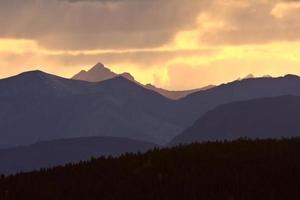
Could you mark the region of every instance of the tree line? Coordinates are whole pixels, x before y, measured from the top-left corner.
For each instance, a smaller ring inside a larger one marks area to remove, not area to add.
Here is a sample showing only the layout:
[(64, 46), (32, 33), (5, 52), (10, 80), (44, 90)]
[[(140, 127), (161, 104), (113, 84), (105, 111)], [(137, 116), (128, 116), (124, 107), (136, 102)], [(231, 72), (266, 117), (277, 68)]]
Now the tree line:
[(16, 200), (21, 199), (42, 200), (103, 200), (202, 200), (245, 200), (262, 199), (266, 200), (287, 199), (300, 199), (300, 161), (299, 157), (300, 147), (300, 138), (274, 140), (272, 139), (260, 140), (241, 139), (234, 141), (222, 141), (198, 143), (170, 148), (156, 149), (146, 152), (148, 153), (125, 154), (119, 157), (105, 157), (95, 158), (75, 164), (70, 164), (53, 168), (7, 176), (0, 176), (0, 200)]

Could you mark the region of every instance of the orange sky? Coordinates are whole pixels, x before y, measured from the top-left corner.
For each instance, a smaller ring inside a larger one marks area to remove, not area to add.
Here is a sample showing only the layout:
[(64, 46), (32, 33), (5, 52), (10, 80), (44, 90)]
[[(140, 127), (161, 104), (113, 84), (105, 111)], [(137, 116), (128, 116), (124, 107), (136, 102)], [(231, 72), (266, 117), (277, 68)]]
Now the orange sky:
[(98, 62), (102, 62), (116, 72), (130, 72), (139, 81), (143, 83), (152, 83), (158, 86), (170, 89), (190, 89), (212, 84), (217, 84), (229, 81), (252, 74), (259, 76), (269, 75), (278, 76), (290, 73), (300, 75), (300, 1), (264, 0), (157, 0), (150, 1), (146, 0), (97, 0), (93, 1), (83, 0), (74, 1), (62, 0), (2, 0), (0, 4), (0, 22), (2, 26), (0, 33), (0, 77), (7, 77), (28, 70), (37, 69), (63, 76), (69, 77), (81, 70), (89, 68)]

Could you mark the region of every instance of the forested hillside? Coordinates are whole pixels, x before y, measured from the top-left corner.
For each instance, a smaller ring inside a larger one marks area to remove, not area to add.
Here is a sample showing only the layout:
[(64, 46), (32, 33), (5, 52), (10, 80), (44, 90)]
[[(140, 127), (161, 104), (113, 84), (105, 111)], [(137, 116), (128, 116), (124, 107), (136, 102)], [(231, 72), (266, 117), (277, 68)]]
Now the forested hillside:
[(232, 199), (242, 200), (275, 199), (286, 200), (299, 199), (300, 195), (300, 161), (299, 157), (300, 147), (300, 139), (264, 140), (250, 140), (243, 139), (231, 142), (213, 142), (183, 146), (167, 149), (156, 149), (143, 154), (127, 154), (118, 158), (104, 157), (72, 165), (45, 170), (5, 177), (0, 178), (0, 200), (28, 199), (49, 200), (59, 199), (70, 200), (83, 199), (92, 200), (96, 199), (111, 200), (162, 200), (199, 200), (203, 199), (208, 200)]

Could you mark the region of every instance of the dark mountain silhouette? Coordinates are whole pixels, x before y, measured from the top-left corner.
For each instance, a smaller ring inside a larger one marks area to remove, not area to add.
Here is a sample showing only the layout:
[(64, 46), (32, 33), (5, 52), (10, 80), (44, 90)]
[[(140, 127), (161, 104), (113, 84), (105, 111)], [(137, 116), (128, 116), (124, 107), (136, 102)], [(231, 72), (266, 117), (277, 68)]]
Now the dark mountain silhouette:
[(120, 76), (98, 83), (89, 82), (65, 79), (38, 71), (34, 71), (21, 74), (17, 76), (6, 79), (0, 80), (0, 147), (7, 147), (30, 144), (42, 140), (49, 140), (61, 138), (79, 137), (86, 136), (109, 136), (124, 137), (149, 141), (156, 143), (163, 143), (169, 140), (182, 130), (183, 125), (175, 119), (170, 111), (173, 105), (172, 101), (151, 90), (148, 90)]
[(52, 200), (56, 199), (71, 200), (110, 200), (212, 200), (294, 200), (299, 199), (300, 175), (300, 161), (299, 157), (300, 139), (283, 139), (281, 140), (239, 140), (231, 142), (214, 142), (199, 144), (194, 144), (165, 149), (156, 149), (143, 154), (127, 154), (118, 158), (100, 158), (75, 164), (69, 164), (64, 167), (56, 167), (52, 169), (45, 169), (28, 173), (23, 173), (12, 176), (0, 176), (0, 200), (17, 200), (21, 199), (40, 200)]
[(88, 71), (83, 70), (71, 78), (75, 80), (80, 80), (92, 82), (98, 82), (109, 79), (119, 76), (123, 76), (123, 77), (136, 83), (146, 88), (154, 91), (168, 98), (173, 99), (179, 99), (188, 95), (195, 92), (209, 89), (213, 87), (214, 87), (214, 85), (210, 85), (202, 88), (192, 90), (180, 91), (171, 91), (164, 89), (155, 87), (155, 86), (150, 84), (144, 85), (136, 81), (135, 80), (133, 76), (129, 73), (125, 72), (126, 73), (118, 74), (113, 72), (109, 69), (105, 67), (102, 63), (98, 63)]
[(205, 91), (196, 92), (180, 100), (174, 101), (164, 97), (159, 94), (121, 76), (99, 82), (90, 82), (66, 79), (38, 71), (31, 71), (9, 78), (0, 80), (0, 147), (7, 147), (30, 144), (43, 140), (50, 140), (54, 139), (91, 136), (108, 136), (123, 137), (161, 144), (168, 143), (171, 139), (191, 125), (205, 113), (219, 105), (235, 101), (246, 100), (257, 98), (277, 96), (289, 94), (294, 95), (300, 95), (300, 77), (292, 75), (278, 78), (256, 78), (237, 81), (221, 85)]
[(205, 91), (196, 92), (185, 97), (176, 102), (177, 113), (181, 113), (181, 117), (182, 123), (192, 125), (195, 120), (200, 118), (203, 114), (219, 105), (229, 103), (235, 101), (249, 100), (257, 98), (272, 97), (284, 95), (300, 95), (300, 77), (293, 75), (287, 75), (283, 77), (273, 78), (263, 77), (265, 78), (254, 78), (231, 82), (226, 84), (221, 85)]
[(77, 162), (91, 159), (92, 157), (109, 156), (118, 156), (125, 153), (132, 152), (130, 153), (144, 152), (155, 147), (155, 145), (150, 143), (134, 140), (122, 138), (106, 137), (89, 137), (85, 138), (63, 139), (51, 141), (40, 142), (32, 145), (0, 150), (0, 174), (6, 174), (36, 170), (42, 168), (47, 168), (55, 166), (62, 165), (72, 162)]
[(231, 103), (219, 106), (216, 108), (208, 112), (202, 117), (196, 121), (194, 125), (176, 137), (171, 143), (171, 145), (189, 143), (199, 141), (215, 140), (232, 139), (236, 139), (241, 137), (256, 138), (270, 138), (293, 137), (300, 137), (300, 96), (291, 96), (286, 96), (257, 99)]

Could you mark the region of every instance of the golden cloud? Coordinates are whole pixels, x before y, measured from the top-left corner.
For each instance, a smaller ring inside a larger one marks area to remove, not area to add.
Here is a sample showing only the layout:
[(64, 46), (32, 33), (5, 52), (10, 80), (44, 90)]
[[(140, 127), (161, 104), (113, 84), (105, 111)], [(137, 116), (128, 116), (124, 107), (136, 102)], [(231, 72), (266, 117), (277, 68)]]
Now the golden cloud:
[(0, 22), (2, 26), (0, 33), (0, 76), (4, 77), (24, 71), (38, 68), (49, 72), (68, 77), (83, 69), (87, 69), (97, 62), (102, 62), (117, 72), (129, 71), (142, 83), (153, 83), (161, 87), (172, 89), (187, 89), (230, 81), (251, 73), (257, 76), (262, 76), (267, 74), (275, 76), (291, 73), (300, 74), (300, 62), (298, 58), (300, 51), (299, 1), (261, 0), (249, 0), (245, 1), (231, 0), (226, 1), (220, 0), (183, 1), (173, 0), (137, 1), (133, 0), (121, 1), (112, 4), (83, 1), (78, 2), (50, 0), (5, 0), (0, 2)]

